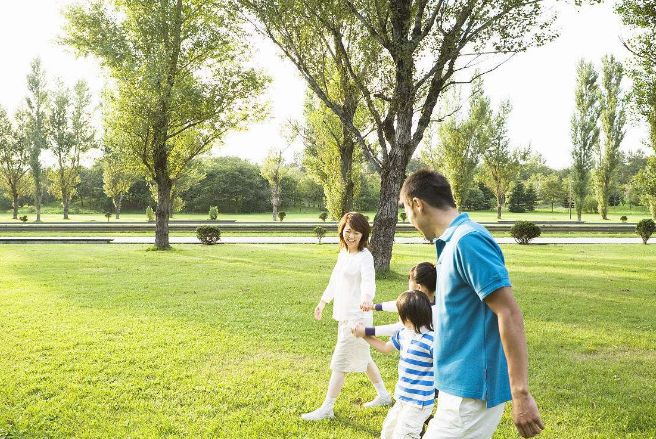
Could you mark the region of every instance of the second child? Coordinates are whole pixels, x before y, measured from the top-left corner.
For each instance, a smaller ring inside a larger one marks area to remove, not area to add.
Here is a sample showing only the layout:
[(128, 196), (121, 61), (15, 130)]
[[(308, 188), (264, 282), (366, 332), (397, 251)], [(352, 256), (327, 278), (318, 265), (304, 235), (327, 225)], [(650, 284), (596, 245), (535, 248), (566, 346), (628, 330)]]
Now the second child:
[(419, 438), (425, 421), (431, 414), (434, 403), (434, 385), (433, 346), (434, 337), (431, 304), (423, 292), (415, 290), (402, 293), (397, 300), (396, 305), (403, 327), (392, 336), (388, 343), (370, 335), (364, 338), (369, 344), (382, 353), (388, 353), (397, 349), (400, 354), (398, 369), (398, 379), (395, 390), (396, 403), (389, 411), (383, 424), (381, 439)]

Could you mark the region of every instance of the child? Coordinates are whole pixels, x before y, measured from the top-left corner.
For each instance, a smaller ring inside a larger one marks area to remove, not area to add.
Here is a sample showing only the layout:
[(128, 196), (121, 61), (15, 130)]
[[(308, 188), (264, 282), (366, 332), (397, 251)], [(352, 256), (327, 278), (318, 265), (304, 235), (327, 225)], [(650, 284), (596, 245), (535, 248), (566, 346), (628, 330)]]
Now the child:
[(354, 337), (350, 329), (357, 324), (372, 326), (373, 318), (370, 311), (375, 293), (375, 273), (372, 255), (366, 247), (370, 231), (369, 223), (360, 213), (352, 212), (344, 215), (339, 224), (340, 251), (328, 285), (314, 311), (315, 320), (320, 320), (325, 305), (334, 299), (333, 318), (338, 321), (338, 337), (331, 363), (331, 374), (326, 397), (321, 407), (312, 412), (303, 414), (302, 419), (311, 421), (334, 417), (333, 409), (336, 399), (340, 392), (347, 372), (366, 372), (377, 392), (377, 397), (372, 401), (365, 403), (365, 408), (392, 404), (392, 400), (384, 385), (378, 368), (371, 358), (369, 345), (363, 339)]
[(387, 343), (373, 336), (368, 336), (364, 339), (380, 352), (388, 353), (395, 349), (400, 352), (398, 371), (399, 376), (395, 391), (396, 402), (386, 416), (381, 433), (381, 439), (419, 438), (425, 421), (430, 416), (434, 403), (433, 333), (431, 304), (424, 293), (415, 290), (402, 293), (396, 302), (403, 328), (396, 332)]
[[(408, 290), (416, 290), (425, 294), (432, 306), (435, 302), (436, 278), (436, 268), (434, 264), (430, 262), (422, 262), (411, 268), (408, 275)], [(357, 337), (363, 337), (366, 335), (391, 336), (404, 326), (400, 323), (373, 327), (354, 327), (352, 333)], [(389, 301), (374, 305), (374, 310), (379, 311), (397, 312), (396, 301)]]

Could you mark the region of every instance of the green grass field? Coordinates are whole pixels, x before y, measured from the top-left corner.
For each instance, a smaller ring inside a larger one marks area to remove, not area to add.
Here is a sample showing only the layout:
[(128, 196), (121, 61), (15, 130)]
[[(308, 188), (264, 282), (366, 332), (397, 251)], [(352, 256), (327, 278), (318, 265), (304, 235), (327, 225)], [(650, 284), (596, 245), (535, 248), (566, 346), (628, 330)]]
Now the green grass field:
[[(386, 409), (365, 410), (360, 405), (375, 395), (364, 374), (349, 376), (332, 420), (309, 424), (301, 422), (298, 414), (313, 409), (323, 400), (336, 329), (334, 320), (313, 321), (311, 312), (327, 282), (336, 254), (335, 246), (179, 246), (169, 252), (146, 251), (146, 246), (34, 246), (2, 245), (0, 252), (0, 438), (72, 437), (365, 438), (377, 438)], [(655, 276), (656, 254), (652, 246), (503, 246), (518, 300), (524, 311), (530, 351), (530, 384), (547, 425), (543, 438), (656, 438), (656, 309)], [(432, 246), (396, 246), (392, 274), (378, 281), (378, 299), (392, 299), (405, 288), (407, 270), (418, 261), (434, 259)], [(374, 354), (390, 390), (396, 379), (397, 357)], [(496, 438), (517, 438), (507, 410)], [(375, 315), (378, 323), (392, 322), (394, 315)]]
[[(551, 208), (542, 206), (533, 212), (520, 213), (512, 213), (505, 210), (502, 215), (502, 220), (563, 221), (569, 221), (569, 210), (558, 206), (552, 213)], [(631, 208), (619, 206), (609, 208), (609, 222), (620, 222), (620, 217), (626, 215), (629, 222), (636, 222), (651, 215), (646, 207), (635, 207)], [(319, 221), (320, 210), (303, 208), (305, 209), (290, 209), (286, 211), (287, 215), (284, 222), (298, 221)], [(242, 222), (259, 222), (272, 221), (271, 213), (239, 214), (220, 214), (218, 220), (234, 220)], [(103, 213), (70, 213), (70, 221), (99, 222), (108, 222)], [(59, 222), (64, 221), (61, 212), (61, 208), (47, 207), (42, 215), (42, 222)], [(470, 212), (473, 219), (480, 222), (497, 222), (496, 211), (491, 210)], [(112, 217), (111, 222), (147, 221), (144, 212), (123, 212), (119, 221)], [(208, 220), (207, 214), (179, 213), (172, 220)], [(583, 214), (582, 220), (586, 222), (604, 222), (598, 214)], [(0, 222), (13, 222), (10, 211), (0, 212)], [(36, 215), (23, 208), (20, 215), (27, 215), (29, 221), (34, 221)], [(375, 212), (363, 212), (373, 221)], [(576, 221), (576, 212), (572, 211), (572, 219)]]

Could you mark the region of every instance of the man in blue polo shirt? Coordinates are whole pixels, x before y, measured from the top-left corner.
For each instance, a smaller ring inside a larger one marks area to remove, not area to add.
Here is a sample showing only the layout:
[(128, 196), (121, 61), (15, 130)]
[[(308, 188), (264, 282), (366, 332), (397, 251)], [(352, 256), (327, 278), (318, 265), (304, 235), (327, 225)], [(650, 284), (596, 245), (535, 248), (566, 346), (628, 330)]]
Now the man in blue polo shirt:
[(495, 240), (485, 228), (469, 219), (466, 213), (460, 214), (456, 208), (449, 183), (441, 174), (427, 170), (421, 170), (409, 176), (403, 184), (400, 197), (409, 221), (429, 239), (435, 239), (437, 256), (437, 274), (436, 303), (433, 309), (435, 335), (435, 386), (439, 390), (438, 409), (423, 438), (430, 439), (491, 438), (501, 419), (506, 401), (512, 401), (512, 418), (521, 436), (532, 437), (540, 433), (544, 427), (536, 404), (528, 389), (528, 370), (527, 347), (521, 311), (514, 298), (503, 255)]

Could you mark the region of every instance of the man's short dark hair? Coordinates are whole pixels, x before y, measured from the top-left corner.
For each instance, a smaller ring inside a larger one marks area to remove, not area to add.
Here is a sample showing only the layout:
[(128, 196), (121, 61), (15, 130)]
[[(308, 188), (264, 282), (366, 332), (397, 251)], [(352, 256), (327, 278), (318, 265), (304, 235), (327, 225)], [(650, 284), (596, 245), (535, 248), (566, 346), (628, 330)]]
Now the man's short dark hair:
[(435, 208), (442, 209), (455, 208), (456, 206), (450, 185), (446, 177), (439, 173), (428, 169), (423, 169), (413, 173), (405, 179), (401, 191), (401, 195), (402, 199), (409, 200), (416, 198), (420, 199)]

